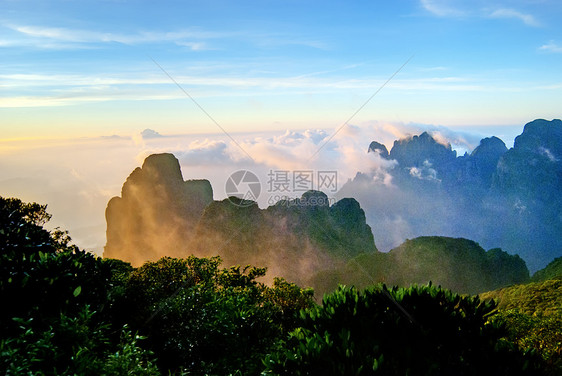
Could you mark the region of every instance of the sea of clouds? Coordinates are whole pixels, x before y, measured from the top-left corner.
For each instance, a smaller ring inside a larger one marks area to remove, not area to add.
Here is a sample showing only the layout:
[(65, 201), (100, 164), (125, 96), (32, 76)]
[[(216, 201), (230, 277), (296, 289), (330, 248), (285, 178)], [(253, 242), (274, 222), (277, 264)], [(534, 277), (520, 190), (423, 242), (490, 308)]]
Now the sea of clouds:
[[(383, 186), (392, 187), (392, 179), (388, 172), (396, 164), (367, 152), (369, 143), (375, 140), (385, 145), (390, 150), (395, 140), (428, 131), (438, 142), (451, 145), (460, 155), (475, 148), (481, 138), (492, 135), (488, 129), (478, 128), (474, 133), (430, 125), (371, 122), (357, 125), (346, 124), (336, 129), (315, 129), (223, 134), (173, 135), (158, 133), (157, 127), (128, 135), (111, 135), (94, 138), (38, 140), (16, 140), (0, 141), (0, 195), (49, 205), (48, 210), (53, 216), (50, 226), (69, 230), (71, 237), (78, 246), (101, 254), (105, 243), (105, 209), (109, 198), (120, 195), (123, 182), (135, 168), (141, 166), (145, 157), (154, 153), (173, 153), (180, 162), (184, 179), (208, 179), (213, 187), (215, 200), (226, 199), (225, 184), (229, 176), (237, 170), (249, 170), (259, 177), (262, 187), (257, 203), (264, 209), (280, 196), (298, 197), (303, 193), (292, 189), (276, 193), (271, 189), (272, 172), (285, 171), (290, 175), (296, 171), (336, 171), (338, 189), (359, 172), (373, 174)], [(515, 127), (505, 132), (514, 136), (522, 131), (522, 127)], [(503, 139), (509, 147), (514, 138)], [(336, 192), (328, 191), (329, 196), (337, 196)]]

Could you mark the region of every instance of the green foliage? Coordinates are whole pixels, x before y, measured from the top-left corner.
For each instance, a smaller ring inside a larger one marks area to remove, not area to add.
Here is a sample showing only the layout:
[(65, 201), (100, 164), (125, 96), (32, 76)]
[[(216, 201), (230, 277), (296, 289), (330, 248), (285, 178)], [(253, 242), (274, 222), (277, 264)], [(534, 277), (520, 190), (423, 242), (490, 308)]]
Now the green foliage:
[(550, 372), (553, 376), (562, 374), (562, 315), (538, 316), (534, 316), (523, 313), (516, 310), (509, 310), (505, 311), (501, 311), (493, 317), (493, 322), (506, 327), (507, 331), (506, 340), (517, 345), (523, 351), (532, 351), (538, 353), (544, 360)]
[(408, 240), (388, 253), (376, 252), (364, 253), (350, 260), (342, 270), (324, 271), (315, 276), (312, 284), (321, 292), (329, 292), (336, 288), (339, 283), (364, 287), (380, 282), (404, 287), (413, 284), (424, 284), (430, 281), (459, 293), (475, 294), (511, 284), (528, 282), (529, 273), (524, 261), (518, 255), (510, 255), (500, 249), (492, 249), (487, 252), (475, 242), (467, 239), (436, 236), (424, 237)]
[(75, 249), (56, 250), (41, 248), (46, 251), (39, 250), (35, 252), (19, 253), (15, 251), (10, 254), (7, 252), (0, 255), (0, 298), (4, 307), (0, 312), (0, 320), (7, 324), (2, 328), (9, 334), (14, 327), (10, 321), (12, 317), (29, 318), (34, 317), (36, 325), (45, 325), (52, 320), (57, 319), (61, 312), (75, 315), (87, 304), (100, 313), (100, 318), (109, 310), (107, 302), (110, 286), (106, 282), (111, 279), (112, 272), (109, 264), (102, 263), (100, 259), (89, 253)]
[(0, 299), (3, 305), (0, 315), (0, 321), (6, 324), (0, 330), (5, 334), (10, 334), (15, 327), (11, 318), (16, 317), (24, 319), (35, 318), (34, 325), (40, 325), (42, 320), (46, 326), (50, 319), (57, 319), (62, 311), (73, 316), (78, 314), (86, 303), (99, 313), (105, 310), (109, 290), (112, 286), (106, 282), (112, 278), (113, 271), (111, 263), (104, 263), (100, 259), (69, 244), (70, 240), (67, 234), (60, 231), (49, 232), (42, 227), (50, 217), (46, 212), (46, 207), (36, 204), (26, 204), (16, 199), (5, 199), (0, 197)]
[(447, 375), (535, 374), (538, 367), (531, 355), (523, 356), (501, 340), (503, 326), (486, 323), (495, 308), (494, 302), (482, 302), (476, 297), (456, 295), (447, 290), (430, 286), (387, 289), (385, 285), (377, 285), (361, 292), (353, 288), (340, 287), (336, 292), (324, 297), (322, 306), (314, 307), (301, 312), (300, 327), (291, 332), (289, 338), (280, 344), (278, 350), (266, 358), (266, 374), (287, 375)]
[(5, 199), (0, 197), (0, 299), (2, 306), (0, 312), (1, 354), (0, 371), (9, 374), (43, 374), (47, 375), (70, 374), (96, 375), (100, 373), (108, 351), (112, 351), (111, 336), (114, 331), (110, 327), (115, 300), (111, 292), (123, 283), (126, 267), (120, 262), (104, 261), (71, 245), (67, 233), (58, 230), (50, 232), (41, 227), (51, 218), (44, 205), (26, 204), (16, 199)]
[[(135, 268), (119, 260), (98, 258), (71, 245), (68, 234), (59, 230), (49, 232), (42, 227), (50, 218), (45, 206), (0, 197), (0, 368), (0, 374), (69, 375), (157, 375), (161, 372), (193, 375), (214, 374), (257, 375), (266, 367), (269, 374), (447, 375), (484, 374), (526, 374), (537, 370), (535, 353), (540, 355), (554, 375), (560, 368), (560, 280), (501, 290), (492, 296), (500, 298), (500, 307), (520, 307), (520, 312), (502, 312), (493, 318), (494, 302), (480, 302), (476, 297), (462, 297), (432, 286), (388, 289), (381, 284), (361, 292), (353, 288), (342, 288), (324, 298), (323, 306), (314, 305), (312, 292), (277, 277), (270, 288), (257, 280), (267, 272), (264, 268), (246, 267), (221, 268), (221, 258), (166, 258)], [(377, 252), (373, 257), (354, 261), (383, 272), (387, 266)], [(505, 255), (500, 251), (490, 251), (488, 257), (499, 265)]]
[(126, 325), (121, 332), (121, 341), (116, 352), (110, 354), (107, 358), (103, 368), (103, 375), (135, 375), (144, 376), (161, 375), (157, 367), (156, 367), (152, 352), (145, 350), (139, 346), (138, 341), (146, 339), (137, 335), (133, 335)]
[(38, 332), (32, 323), (33, 319), (26, 320), (14, 318), (18, 325), (21, 332), (17, 337), (0, 340), (0, 369), (4, 370), (6, 375), (20, 375), (24, 374), (45, 375), (159, 375), (151, 353), (139, 347), (137, 343), (142, 338), (133, 334), (125, 326), (121, 332), (121, 340), (113, 353), (107, 337), (109, 326), (104, 324), (94, 324), (92, 318), (95, 314), (86, 307), (77, 317), (71, 317), (61, 314), (60, 320), (54, 322), (46, 329)]
[(481, 294), (481, 299), (493, 299), (499, 302), (499, 312), (494, 318), (494, 322), (500, 323), (508, 329), (505, 340), (516, 345), (523, 351), (533, 351), (540, 355), (546, 363), (550, 374), (555, 375), (562, 374), (562, 279), (552, 279), (544, 281), (512, 286), (505, 288)]
[(103, 365), (103, 353), (107, 342), (104, 334), (107, 330), (107, 326), (95, 323), (93, 319), (94, 314), (87, 306), (73, 318), (62, 313), (58, 320), (51, 321), (48, 327), (41, 330), (41, 326), (34, 325), (34, 318), (25, 319), (15, 318), (11, 319), (17, 324), (19, 332), (16, 336), (2, 340), (0, 344), (1, 352), (0, 356), (1, 360), (0, 364), (7, 374), (37, 374), (50, 375), (65, 374), (98, 375)]
[(481, 299), (493, 299), (499, 301), (499, 308), (502, 310), (514, 310), (532, 316), (543, 316), (555, 315), (562, 316), (562, 280), (558, 280), (554, 279), (545, 281), (512, 286), (480, 294)]
[(535, 282), (539, 282), (557, 278), (558, 279), (562, 279), (562, 257), (558, 257), (548, 264), (545, 268), (538, 271), (533, 275), (532, 280)]
[(220, 258), (198, 258), (193, 256), (186, 259), (163, 258), (156, 262), (148, 262), (132, 272), (126, 286), (125, 304), (129, 309), (128, 317), (132, 327), (147, 336), (147, 344), (158, 357), (161, 367), (171, 371), (186, 370), (193, 374), (228, 374), (239, 370), (243, 375), (259, 374), (262, 368), (261, 359), (279, 338), (293, 327), (295, 311), (312, 306), (312, 291), (302, 289), (281, 279), (276, 280), (273, 287), (268, 287), (255, 280), (265, 274), (265, 269), (252, 267), (235, 267), (220, 269)]

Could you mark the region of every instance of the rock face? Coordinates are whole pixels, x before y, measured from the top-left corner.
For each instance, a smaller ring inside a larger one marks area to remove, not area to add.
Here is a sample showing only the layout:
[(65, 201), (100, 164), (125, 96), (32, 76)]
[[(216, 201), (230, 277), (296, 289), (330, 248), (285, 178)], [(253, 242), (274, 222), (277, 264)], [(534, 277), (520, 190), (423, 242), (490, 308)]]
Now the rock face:
[(200, 257), (221, 256), (226, 265), (252, 265), (269, 267), (271, 276), (282, 276), (296, 282), (306, 284), (312, 274), (319, 270), (329, 268), (361, 253), (377, 252), (371, 229), (366, 223), (365, 214), (355, 199), (345, 198), (331, 205), (327, 195), (318, 191), (307, 191), (298, 199), (280, 202), (262, 211), (256, 203), (232, 197), (221, 201), (213, 201), (211, 185), (207, 180), (184, 181), (176, 158), (170, 154), (149, 155), (141, 168), (135, 169), (123, 186), (121, 197), (111, 199), (106, 210), (107, 228), (107, 241), (104, 257), (119, 258), (137, 265), (149, 260), (155, 260), (163, 256), (184, 257), (193, 254)]
[(121, 197), (115, 197), (110, 200), (106, 210), (107, 232), (107, 241), (104, 252), (104, 257), (119, 258), (130, 262), (134, 265), (138, 265), (145, 261), (158, 259), (165, 248), (169, 256), (179, 257), (188, 255), (187, 245), (191, 238), (200, 216), (205, 208), (214, 198), (210, 183), (206, 180), (184, 181), (181, 172), (178, 160), (171, 154), (157, 154), (147, 157), (142, 167), (134, 170), (127, 179), (122, 188)]

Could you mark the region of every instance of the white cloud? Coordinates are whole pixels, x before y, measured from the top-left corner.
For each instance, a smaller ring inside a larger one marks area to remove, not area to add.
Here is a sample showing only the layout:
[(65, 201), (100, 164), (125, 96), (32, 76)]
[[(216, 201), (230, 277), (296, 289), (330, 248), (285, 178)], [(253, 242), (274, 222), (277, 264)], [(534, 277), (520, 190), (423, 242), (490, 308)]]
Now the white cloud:
[(209, 50), (210, 49), (205, 42), (185, 42), (179, 41), (181, 42), (176, 42), (177, 45), (190, 48), (193, 51)]
[(146, 128), (148, 129), (144, 129), (140, 134), (143, 139), (156, 138), (163, 137), (160, 133), (152, 129)]
[(526, 25), (536, 27), (541, 26), (539, 21), (532, 15), (523, 13), (513, 9), (507, 8), (501, 8), (492, 12), (490, 15), (491, 18), (510, 18), (517, 19), (521, 21)]
[(540, 50), (553, 53), (562, 53), (562, 46), (555, 43), (556, 42), (551, 41), (548, 43), (543, 45), (538, 49)]
[(465, 12), (457, 8), (452, 5), (453, 1), (441, 0), (420, 0), (421, 6), (428, 11), (436, 15), (441, 17), (452, 16), (461, 16), (465, 14)]
[(432, 168), (432, 164), (426, 160), (421, 167), (410, 167), (409, 170), (410, 175), (421, 180), (436, 181), (441, 181), (437, 177), (437, 171)]
[(6, 39), (0, 41), (0, 46), (31, 46), (43, 49), (83, 48), (87, 45), (103, 43), (118, 43), (130, 45), (167, 42), (188, 47), (194, 51), (210, 49), (204, 40), (232, 37), (240, 33), (231, 33), (215, 32), (200, 30), (182, 30), (169, 32), (140, 31), (128, 33), (118, 33), (57, 27), (30, 25), (7, 24), (3, 26), (16, 32), (25, 39), (18, 38), (10, 40)]
[(420, 5), (427, 11), (439, 17), (475, 17), (480, 18), (484, 17), (493, 18), (516, 19), (528, 26), (537, 27), (541, 26), (541, 24), (534, 15), (522, 12), (512, 8), (503, 7), (492, 10), (489, 8), (487, 2), (483, 1), (448, 0), (420, 0)]
[(97, 102), (109, 100), (109, 98), (107, 98), (96, 96), (91, 96), (87, 98), (71, 98), (41, 97), (19, 96), (17, 97), (4, 97), (0, 102), (0, 108), (14, 108), (37, 107), (49, 107), (64, 106), (72, 104), (88, 102)]
[[(156, 66), (154, 71), (139, 72), (134, 75), (127, 73), (107, 73), (103, 75), (55, 74), (24, 74), (20, 73), (0, 75), (0, 87), (9, 88), (6, 92), (12, 94), (3, 98), (0, 107), (36, 107), (69, 105), (91, 101), (132, 100), (164, 100), (185, 98), (185, 94), (180, 91), (168, 77), (156, 71)], [(277, 96), (284, 95), (337, 94), (344, 90), (361, 90), (368, 94), (372, 92), (383, 83), (383, 78), (372, 78), (339, 80), (325, 77), (301, 76), (286, 77), (258, 76), (241, 77), (216, 75), (211, 71), (197, 75), (188, 75), (171, 73), (175, 80), (197, 98), (208, 97), (252, 97), (268, 95)], [(392, 80), (386, 89), (406, 91), (485, 91), (502, 89), (472, 78), (449, 76), (447, 77), (429, 77)]]

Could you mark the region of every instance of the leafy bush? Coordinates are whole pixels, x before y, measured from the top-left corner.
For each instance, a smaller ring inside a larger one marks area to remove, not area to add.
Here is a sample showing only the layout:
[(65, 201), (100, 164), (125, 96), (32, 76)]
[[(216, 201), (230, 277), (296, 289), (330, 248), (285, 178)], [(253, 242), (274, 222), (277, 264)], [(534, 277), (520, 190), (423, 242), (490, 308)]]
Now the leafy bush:
[(255, 280), (265, 274), (265, 269), (252, 267), (240, 268), (239, 266), (220, 269), (220, 258), (198, 258), (193, 256), (186, 259), (163, 258), (156, 262), (148, 262), (132, 272), (126, 286), (125, 305), (129, 310), (128, 316), (132, 327), (147, 336), (147, 344), (158, 357), (161, 368), (171, 371), (185, 370), (195, 374), (228, 374), (238, 371), (245, 375), (259, 374), (262, 367), (261, 359), (281, 336), (293, 328), (295, 313), (301, 309), (312, 306), (312, 291), (302, 289), (281, 279), (276, 280), (273, 287), (268, 287)]
[(146, 376), (161, 375), (155, 364), (155, 360), (152, 352), (145, 350), (139, 346), (138, 341), (146, 339), (137, 335), (133, 335), (126, 325), (121, 332), (121, 339), (117, 351), (108, 356), (103, 367), (103, 375), (133, 375)]
[[(50, 232), (42, 227), (50, 218), (44, 205), (22, 203), (19, 199), (7, 199), (0, 197), (0, 299), (2, 306), (0, 313), (0, 373), (20, 375), (25, 374), (54, 375), (64, 374), (97, 375), (102, 373), (108, 354), (116, 349), (120, 333), (120, 327), (110, 328), (117, 288), (123, 285), (128, 269), (126, 264), (115, 260), (104, 260), (70, 245), (70, 237), (64, 232), (57, 230)], [(117, 341), (110, 341), (115, 334)]]
[(539, 354), (544, 360), (550, 372), (553, 376), (562, 374), (562, 315), (538, 316), (529, 315), (516, 310), (509, 310), (505, 311), (501, 311), (493, 318), (493, 322), (507, 327), (507, 334), (505, 338), (508, 342), (516, 344), (522, 351), (533, 351)]
[(280, 343), (279, 348), (266, 359), (267, 374), (282, 375), (473, 375), (508, 374), (518, 375), (533, 374), (538, 370), (538, 362), (530, 353), (524, 356), (507, 343), (499, 341), (505, 331), (501, 325), (487, 322), (495, 307), (494, 302), (482, 302), (476, 297), (456, 295), (446, 290), (429, 285), (387, 289), (386, 285), (377, 285), (362, 291), (352, 288), (341, 287), (333, 293), (324, 297), (322, 306), (313, 307), (301, 312), (300, 327), (291, 332), (288, 339)]
[(26, 320), (17, 318), (12, 319), (18, 326), (19, 331), (18, 335), (0, 340), (0, 368), (7, 375), (20, 375), (24, 374), (47, 375), (159, 375), (151, 353), (139, 347), (136, 342), (141, 338), (132, 335), (126, 326), (120, 331), (122, 339), (115, 347), (109, 342), (108, 335), (110, 334), (109, 325), (96, 323), (93, 318), (95, 314), (87, 306), (74, 318), (61, 313), (59, 320), (53, 320), (48, 327), (42, 330), (35, 325), (32, 318)]

